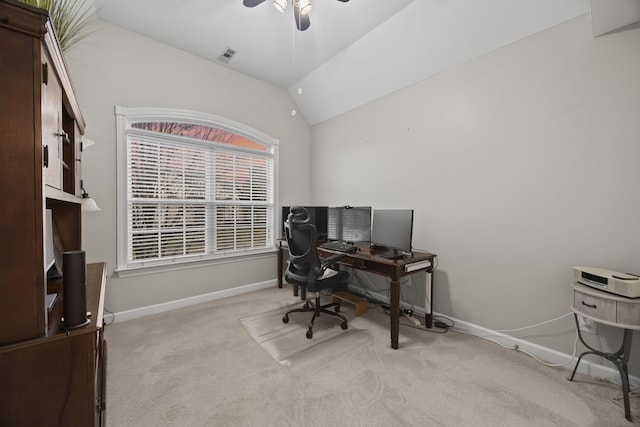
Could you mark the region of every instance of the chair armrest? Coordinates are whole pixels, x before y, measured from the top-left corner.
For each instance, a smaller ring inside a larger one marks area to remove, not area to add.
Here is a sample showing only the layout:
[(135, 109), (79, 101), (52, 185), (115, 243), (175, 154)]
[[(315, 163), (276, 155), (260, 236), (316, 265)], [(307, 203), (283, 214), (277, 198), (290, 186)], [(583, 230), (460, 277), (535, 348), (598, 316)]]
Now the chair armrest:
[(327, 258), (323, 258), (322, 260), (322, 264), (323, 266), (332, 264), (338, 261), (347, 256), (347, 254), (341, 253), (337, 254), (334, 254)]

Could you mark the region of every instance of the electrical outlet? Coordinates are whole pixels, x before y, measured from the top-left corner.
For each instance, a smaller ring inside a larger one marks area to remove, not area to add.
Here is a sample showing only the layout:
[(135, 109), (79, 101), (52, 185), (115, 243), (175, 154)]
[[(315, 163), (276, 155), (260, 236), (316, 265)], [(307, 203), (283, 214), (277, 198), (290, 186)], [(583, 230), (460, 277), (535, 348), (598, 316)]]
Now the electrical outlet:
[(596, 334), (596, 323), (594, 320), (581, 316), (579, 316), (579, 326), (581, 331), (587, 333)]

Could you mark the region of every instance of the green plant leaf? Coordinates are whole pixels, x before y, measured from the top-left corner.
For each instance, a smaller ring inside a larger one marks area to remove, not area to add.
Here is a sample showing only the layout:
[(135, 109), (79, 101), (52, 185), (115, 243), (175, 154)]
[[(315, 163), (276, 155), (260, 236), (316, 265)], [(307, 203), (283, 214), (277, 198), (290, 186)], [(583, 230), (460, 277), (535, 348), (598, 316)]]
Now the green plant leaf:
[(95, 19), (95, 15), (93, 9), (87, 5), (86, 0), (19, 0), (26, 4), (48, 10), (54, 28), (62, 51), (65, 52), (75, 45), (84, 38), (93, 32), (91, 25)]

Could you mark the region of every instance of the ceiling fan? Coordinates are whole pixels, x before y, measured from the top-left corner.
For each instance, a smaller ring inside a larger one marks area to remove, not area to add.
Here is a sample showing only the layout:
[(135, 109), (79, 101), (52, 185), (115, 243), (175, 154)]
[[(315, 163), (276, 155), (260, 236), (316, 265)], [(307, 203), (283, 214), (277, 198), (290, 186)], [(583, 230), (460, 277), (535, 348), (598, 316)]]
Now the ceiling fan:
[[(312, 0), (291, 0), (293, 5), (294, 15), (296, 26), (299, 31), (304, 31), (309, 28), (310, 24), (308, 13), (312, 6)], [(279, 12), (284, 12), (286, 9), (288, 4), (288, 0), (272, 0), (274, 5)], [(254, 7), (261, 4), (267, 0), (242, 0), (245, 7)], [(350, 0), (337, 0), (343, 2), (347, 2)]]

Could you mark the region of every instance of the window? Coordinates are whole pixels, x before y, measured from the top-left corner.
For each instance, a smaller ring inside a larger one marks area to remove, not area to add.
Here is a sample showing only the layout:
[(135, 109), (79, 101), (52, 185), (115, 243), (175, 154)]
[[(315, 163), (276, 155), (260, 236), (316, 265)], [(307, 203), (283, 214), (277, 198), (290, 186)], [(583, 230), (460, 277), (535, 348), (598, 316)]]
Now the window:
[(116, 107), (118, 130), (118, 271), (171, 265), (272, 251), (274, 246), (275, 219), (274, 212), (276, 188), (277, 141), (255, 130), (219, 117), (182, 110), (176, 110)]

